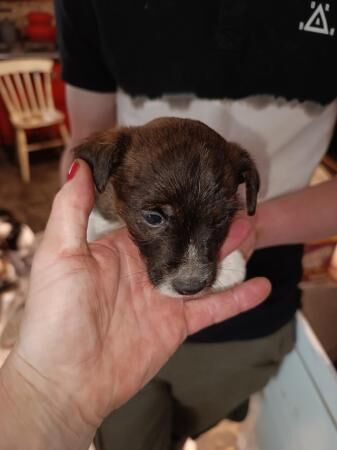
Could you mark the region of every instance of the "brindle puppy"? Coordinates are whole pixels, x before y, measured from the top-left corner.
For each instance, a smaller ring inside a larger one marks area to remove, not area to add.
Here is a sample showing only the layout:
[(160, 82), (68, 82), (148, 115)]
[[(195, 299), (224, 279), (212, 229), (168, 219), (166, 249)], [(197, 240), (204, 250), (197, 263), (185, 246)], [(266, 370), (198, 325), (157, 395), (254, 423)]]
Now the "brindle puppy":
[(203, 123), (189, 119), (161, 118), (150, 122), (144, 126), (113, 129), (94, 135), (75, 149), (75, 156), (86, 160), (92, 169), (96, 188), (96, 209), (110, 225), (117, 220), (124, 222), (144, 259), (149, 277), (153, 284), (167, 294), (173, 296), (198, 294), (210, 288), (223, 288), (241, 280), (244, 275), (244, 263), (237, 251), (231, 255), (218, 267), (218, 253), (235, 214), (241, 206), (237, 191), (240, 184), (245, 182), (247, 211), (251, 216), (255, 212), (259, 182), (259, 175), (249, 154), (238, 146), (228, 142)]

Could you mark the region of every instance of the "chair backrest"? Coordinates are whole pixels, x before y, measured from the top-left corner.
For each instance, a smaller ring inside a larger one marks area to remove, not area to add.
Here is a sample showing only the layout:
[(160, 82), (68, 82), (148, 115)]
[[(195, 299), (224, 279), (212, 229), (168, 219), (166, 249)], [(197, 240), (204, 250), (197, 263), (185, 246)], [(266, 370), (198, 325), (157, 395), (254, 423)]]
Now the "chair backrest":
[(0, 62), (0, 93), (11, 117), (28, 117), (39, 114), (44, 110), (54, 109), (54, 104), (52, 92), (51, 75), (53, 61), (48, 59), (16, 59), (7, 61)]

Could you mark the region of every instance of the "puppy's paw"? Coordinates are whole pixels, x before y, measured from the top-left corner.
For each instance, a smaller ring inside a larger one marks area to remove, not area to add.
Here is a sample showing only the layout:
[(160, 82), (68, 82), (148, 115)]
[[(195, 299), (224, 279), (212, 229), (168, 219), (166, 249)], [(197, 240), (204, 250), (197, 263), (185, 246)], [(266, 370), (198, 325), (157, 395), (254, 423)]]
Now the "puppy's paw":
[(88, 242), (91, 242), (123, 226), (123, 224), (119, 221), (109, 221), (104, 218), (98, 211), (94, 209), (89, 216), (87, 232), (87, 238)]
[(241, 283), (245, 279), (246, 269), (246, 263), (240, 251), (234, 251), (224, 258), (224, 259), (219, 266), (217, 277), (211, 289), (215, 291), (220, 291), (228, 288), (236, 284)]

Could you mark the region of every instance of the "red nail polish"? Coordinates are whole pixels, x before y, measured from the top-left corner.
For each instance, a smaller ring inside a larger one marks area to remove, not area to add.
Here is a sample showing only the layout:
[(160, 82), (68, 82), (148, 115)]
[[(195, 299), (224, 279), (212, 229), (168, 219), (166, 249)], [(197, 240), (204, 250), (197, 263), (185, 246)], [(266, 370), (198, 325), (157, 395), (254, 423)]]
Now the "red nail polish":
[(74, 160), (69, 170), (67, 177), (67, 181), (71, 180), (75, 175), (79, 167), (79, 165), (78, 161)]

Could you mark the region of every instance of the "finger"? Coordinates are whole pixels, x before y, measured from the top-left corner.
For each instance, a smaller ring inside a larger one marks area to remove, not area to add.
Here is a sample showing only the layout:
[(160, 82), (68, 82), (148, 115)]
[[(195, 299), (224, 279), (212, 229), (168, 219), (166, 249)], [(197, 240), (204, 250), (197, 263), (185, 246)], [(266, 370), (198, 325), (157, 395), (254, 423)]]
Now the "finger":
[(188, 334), (192, 334), (206, 327), (220, 322), (235, 316), (256, 306), (263, 302), (267, 297), (271, 290), (271, 284), (267, 279), (261, 277), (252, 279), (220, 293), (213, 294), (205, 298), (186, 301), (185, 304), (186, 318), (188, 326)]
[(240, 245), (246, 238), (250, 232), (252, 227), (250, 219), (246, 216), (242, 215), (238, 215), (234, 220), (230, 227), (229, 232), (225, 240), (222, 245), (218, 256), (221, 261), (225, 256), (229, 254), (240, 246)]
[(66, 183), (56, 195), (52, 206), (52, 210), (48, 221), (44, 237), (43, 244), (48, 247), (49, 251), (58, 251), (80, 249), (87, 247), (86, 235), (89, 215), (94, 205), (94, 190), (92, 177), (90, 168), (83, 160), (76, 160), (72, 168), (73, 178)]
[(256, 243), (256, 236), (254, 231), (252, 230), (248, 235), (248, 237), (240, 244), (239, 249), (245, 260), (248, 261), (252, 255), (255, 249)]

